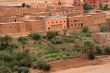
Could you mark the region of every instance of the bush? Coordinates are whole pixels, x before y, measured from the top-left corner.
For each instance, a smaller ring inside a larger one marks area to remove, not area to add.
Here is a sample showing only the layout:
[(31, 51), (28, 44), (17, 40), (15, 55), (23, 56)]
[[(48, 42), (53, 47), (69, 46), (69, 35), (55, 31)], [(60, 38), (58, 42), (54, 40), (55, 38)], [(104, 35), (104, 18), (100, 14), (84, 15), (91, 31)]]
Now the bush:
[(38, 60), (36, 63), (37, 67), (38, 68), (45, 71), (49, 71), (51, 69), (51, 65), (48, 63), (42, 60)]
[(33, 39), (37, 41), (37, 40), (41, 39), (41, 35), (37, 33), (31, 33), (29, 36), (33, 38)]
[(53, 44), (62, 44), (64, 42), (60, 39), (54, 38), (50, 40)]
[(88, 55), (88, 58), (92, 60), (96, 59), (95, 58), (95, 53), (92, 51), (90, 51)]
[(30, 73), (30, 71), (28, 67), (23, 67), (22, 70), (23, 73)]
[(89, 31), (88, 27), (83, 27), (82, 32), (86, 33), (90, 32)]
[(97, 53), (96, 51), (96, 53), (102, 55), (100, 54), (104, 54), (103, 53), (102, 49), (96, 48)]
[(55, 38), (55, 35), (56, 37), (58, 33), (56, 32), (48, 32), (46, 36), (46, 38), (50, 40), (50, 39)]
[(108, 53), (106, 54), (110, 55), (110, 47), (108, 47), (105, 49), (105, 53)]
[(4, 66), (0, 66), (0, 73), (12, 73), (12, 70), (8, 67)]

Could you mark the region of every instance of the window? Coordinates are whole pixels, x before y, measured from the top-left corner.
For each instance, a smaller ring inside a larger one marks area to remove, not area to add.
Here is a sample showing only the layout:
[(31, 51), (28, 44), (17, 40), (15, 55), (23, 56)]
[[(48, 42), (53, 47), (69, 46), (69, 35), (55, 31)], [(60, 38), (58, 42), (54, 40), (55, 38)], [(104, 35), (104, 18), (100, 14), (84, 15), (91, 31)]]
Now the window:
[(50, 27), (48, 27), (48, 30), (50, 30)]
[(83, 23), (81, 23), (81, 27), (83, 27)]

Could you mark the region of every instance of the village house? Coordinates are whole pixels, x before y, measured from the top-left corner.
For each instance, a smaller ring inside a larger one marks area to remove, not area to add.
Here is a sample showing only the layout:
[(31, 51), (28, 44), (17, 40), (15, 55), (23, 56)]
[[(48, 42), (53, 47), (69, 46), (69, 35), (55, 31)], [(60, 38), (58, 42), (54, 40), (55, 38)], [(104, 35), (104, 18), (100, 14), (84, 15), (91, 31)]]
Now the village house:
[(105, 25), (106, 21), (106, 14), (104, 13), (87, 13), (89, 14), (85, 14), (73, 16), (68, 17), (68, 27), (69, 31), (76, 32), (76, 31), (80, 31), (84, 28), (82, 27), (88, 27), (89, 29), (89, 31), (94, 32), (99, 31), (100, 27), (100, 25)]
[(40, 16), (35, 18), (38, 20), (41, 20), (43, 23), (44, 27), (44, 31), (61, 31), (67, 29), (67, 17), (65, 16)]
[(84, 2), (89, 4), (94, 8), (99, 8), (99, 5), (102, 4), (106, 4), (110, 1), (108, 0), (84, 0)]
[(27, 4), (33, 8), (40, 8), (38, 9), (43, 8), (41, 9), (47, 8), (47, 4), (46, 3), (36, 2), (32, 2), (34, 3), (29, 3)]

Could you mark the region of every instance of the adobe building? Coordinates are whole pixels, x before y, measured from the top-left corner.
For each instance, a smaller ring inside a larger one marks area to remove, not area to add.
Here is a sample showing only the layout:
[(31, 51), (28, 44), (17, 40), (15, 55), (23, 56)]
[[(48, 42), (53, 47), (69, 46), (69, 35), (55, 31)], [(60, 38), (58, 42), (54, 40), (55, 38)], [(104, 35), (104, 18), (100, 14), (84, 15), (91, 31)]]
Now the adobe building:
[(33, 13), (38, 12), (44, 12), (48, 9), (44, 8), (39, 8), (41, 9), (37, 8), (29, 8), (23, 7), (25, 8), (21, 7), (12, 7), (0, 6), (0, 16), (22, 16)]
[(58, 5), (67, 6), (72, 6), (73, 0), (52, 0), (52, 4), (54, 5)]
[(105, 48), (109, 46), (110, 44), (110, 33), (108, 32), (96, 32), (98, 33), (93, 33), (92, 35), (92, 39), (98, 44), (99, 44), (101, 48)]
[(102, 4), (106, 4), (110, 1), (108, 0), (85, 0), (83, 1), (89, 4), (94, 8), (99, 8), (99, 5)]
[(44, 27), (44, 29), (43, 27), (44, 31), (61, 31), (67, 29), (67, 17), (65, 16), (39, 16), (41, 17), (36, 17), (37, 20), (42, 20)]
[(74, 32), (76, 32), (77, 30), (77, 32), (82, 30), (83, 27), (88, 27), (90, 32), (94, 32), (99, 31), (100, 27), (100, 25), (103, 25), (101, 24), (105, 25), (106, 21), (106, 14), (104, 13), (88, 13), (90, 14), (85, 14), (73, 16), (69, 16), (67, 20), (68, 20), (68, 27), (69, 31)]
[(43, 8), (41, 9), (47, 8), (47, 4), (45, 3), (38, 2), (35, 2), (27, 4), (33, 8), (40, 8), (38, 9)]
[(76, 11), (77, 10), (83, 10), (83, 1), (79, 0), (73, 0), (73, 5)]

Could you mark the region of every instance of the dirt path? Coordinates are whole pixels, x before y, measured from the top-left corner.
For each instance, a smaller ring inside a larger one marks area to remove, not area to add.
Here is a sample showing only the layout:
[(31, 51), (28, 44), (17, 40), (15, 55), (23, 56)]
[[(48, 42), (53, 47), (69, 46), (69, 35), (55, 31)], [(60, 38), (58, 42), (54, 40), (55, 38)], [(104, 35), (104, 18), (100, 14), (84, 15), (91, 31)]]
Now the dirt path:
[(108, 63), (100, 65), (89, 66), (77, 68), (72, 68), (68, 69), (55, 72), (51, 72), (54, 73), (110, 73), (110, 62), (106, 62)]

